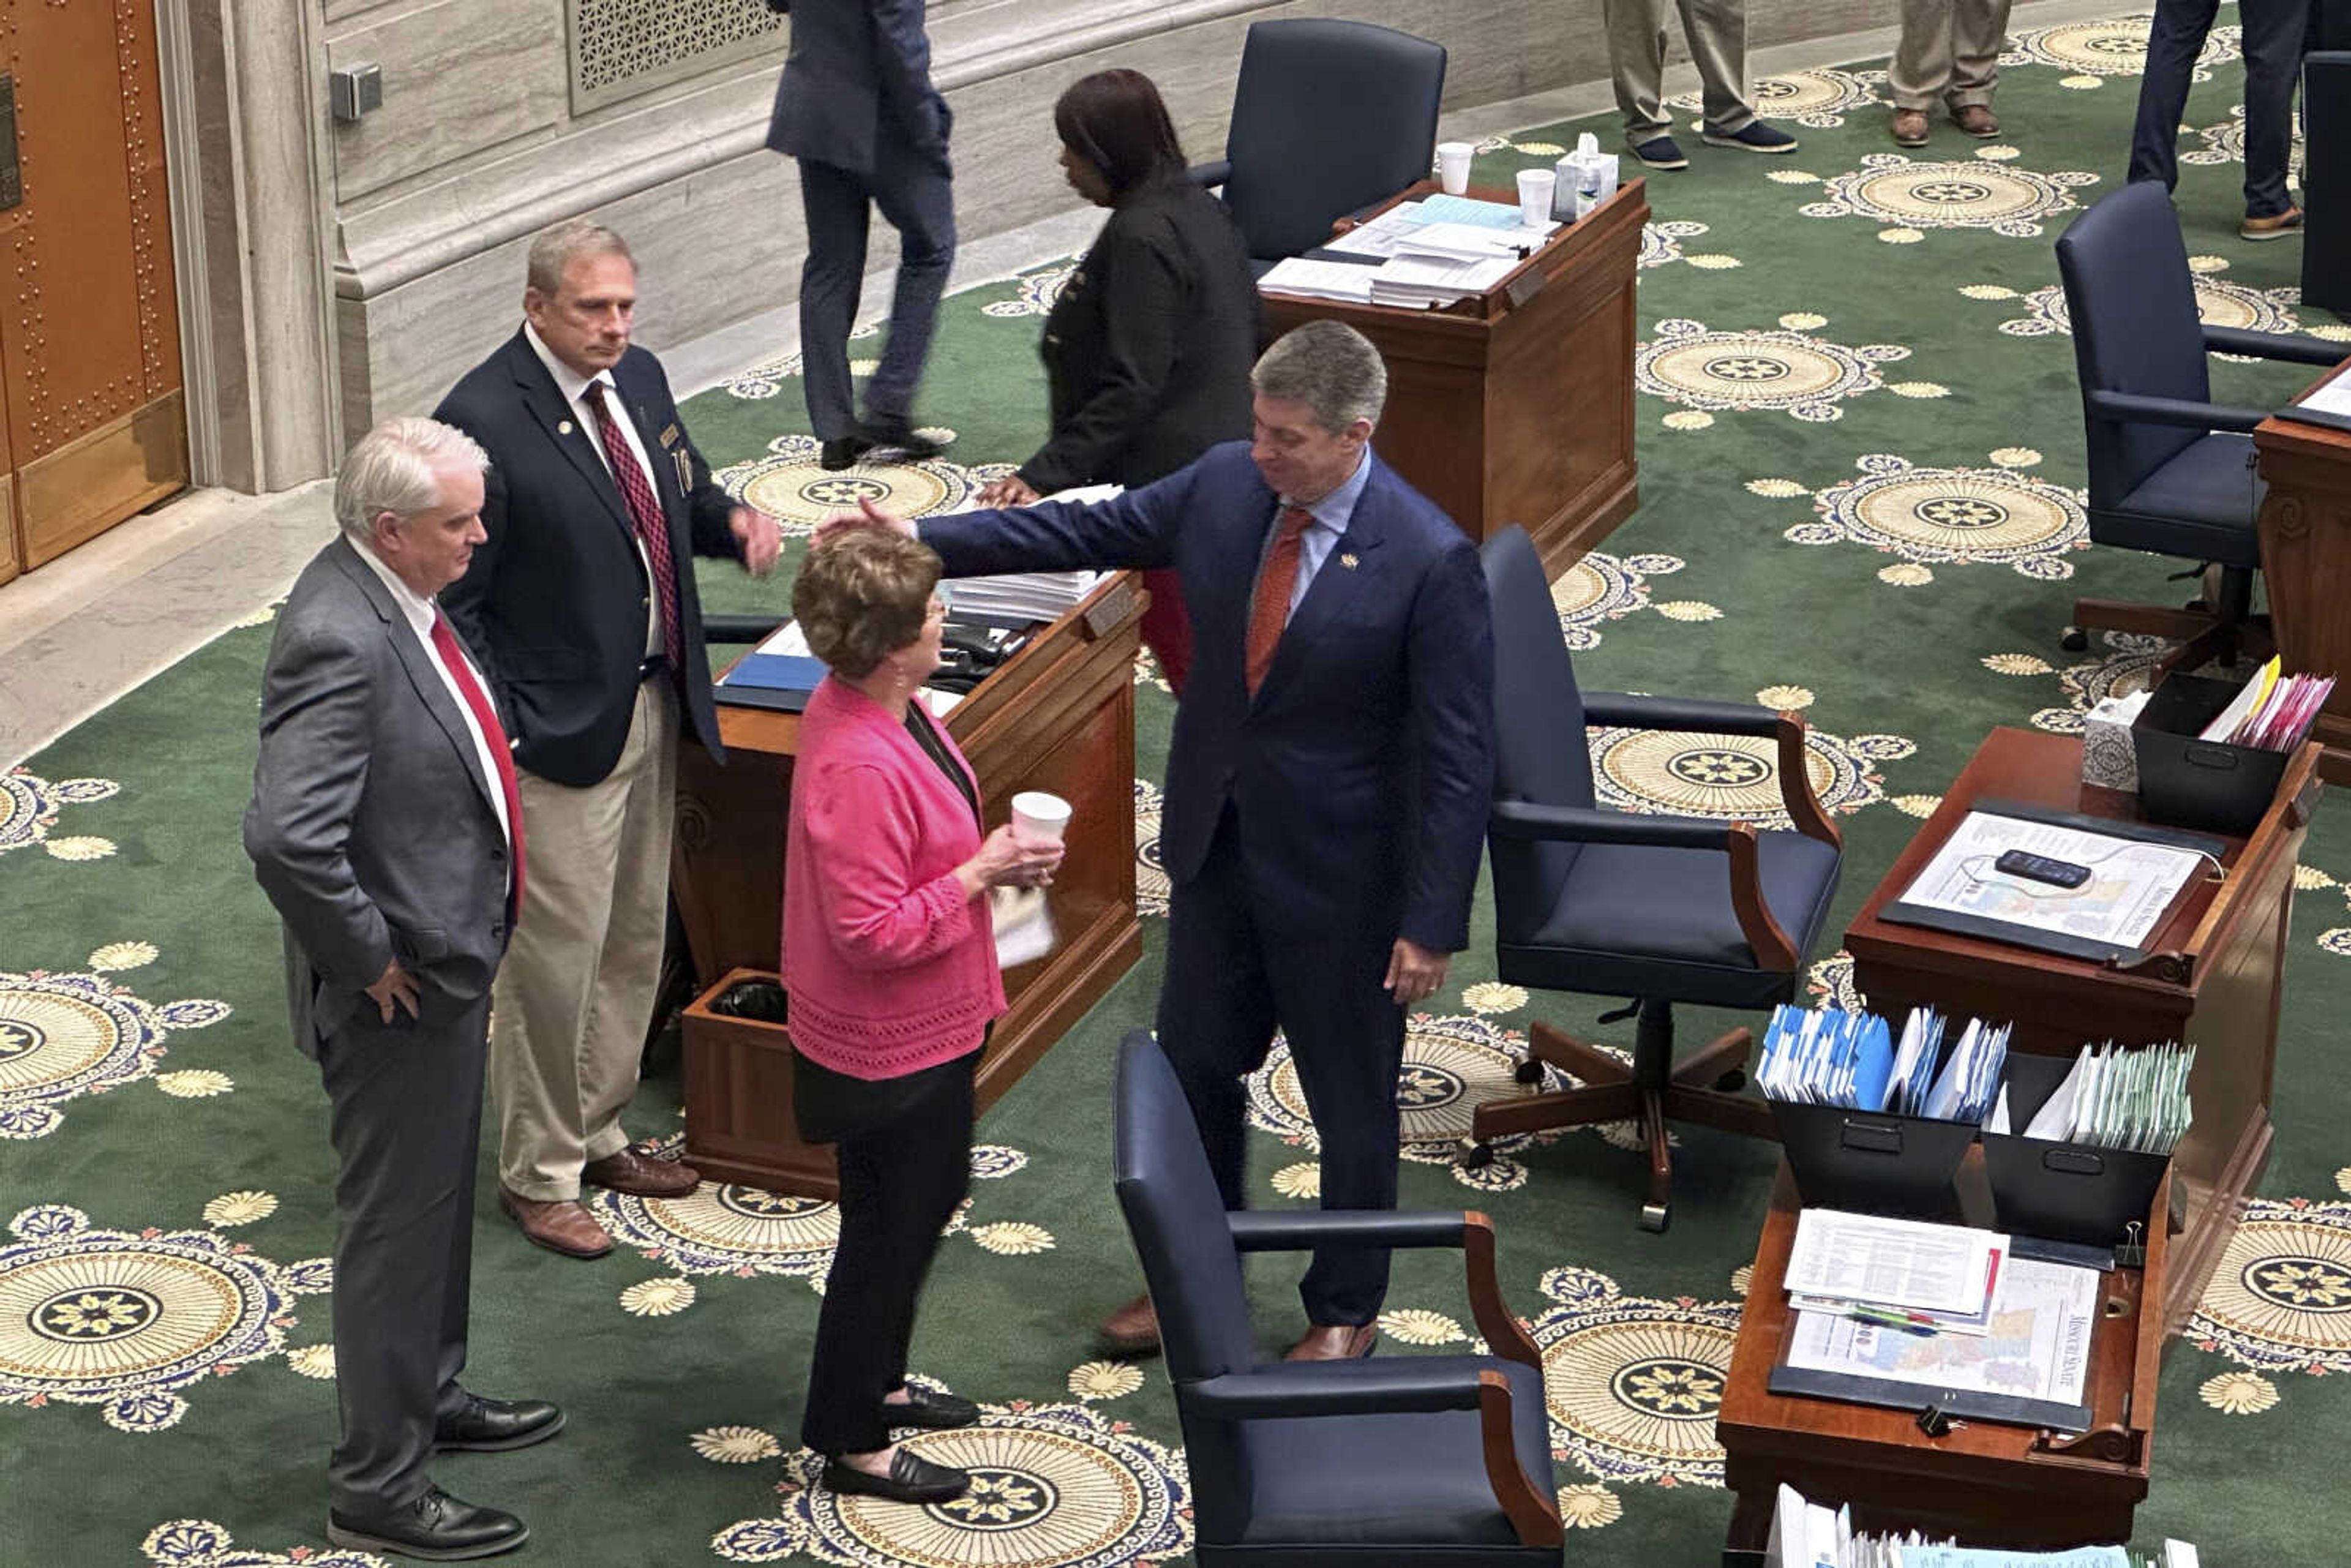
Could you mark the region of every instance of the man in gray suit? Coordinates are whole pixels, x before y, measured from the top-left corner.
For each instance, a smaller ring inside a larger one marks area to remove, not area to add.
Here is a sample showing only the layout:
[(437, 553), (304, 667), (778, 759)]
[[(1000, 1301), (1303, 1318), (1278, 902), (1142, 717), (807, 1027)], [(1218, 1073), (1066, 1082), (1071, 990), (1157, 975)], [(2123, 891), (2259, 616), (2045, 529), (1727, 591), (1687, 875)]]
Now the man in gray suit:
[(329, 1537), (338, 1546), (453, 1562), (519, 1546), (528, 1531), (513, 1514), (457, 1500), (433, 1485), (426, 1468), (435, 1451), (519, 1448), (556, 1435), (565, 1417), (551, 1403), (485, 1399), (464, 1389), (474, 1191), (489, 996), (526, 873), (526, 845), (508, 743), (479, 669), (434, 601), (483, 542), (484, 451), (462, 432), (423, 418), (381, 423), (349, 454), (334, 494), (340, 535), (305, 567), (280, 612), (266, 670), (254, 795), (244, 818), (244, 841), (260, 883), (284, 921), (295, 1043), (319, 1063), (330, 1104), (329, 1136), (339, 1160), (333, 1326), (341, 1437), (330, 1458)]
[[(779, 83), (766, 145), (799, 161), (808, 244), (799, 298), (804, 389), (823, 468), (844, 469), (875, 448), (894, 448), (915, 459), (936, 455), (938, 444), (914, 433), (910, 410), (955, 249), (948, 106), (931, 84), (924, 0), (768, 0), (772, 9), (791, 11), (789, 53)], [(857, 308), (866, 258), (870, 205), (877, 206), (900, 236), (900, 262), (884, 351), (866, 390), (865, 419), (854, 418), (847, 343)]]

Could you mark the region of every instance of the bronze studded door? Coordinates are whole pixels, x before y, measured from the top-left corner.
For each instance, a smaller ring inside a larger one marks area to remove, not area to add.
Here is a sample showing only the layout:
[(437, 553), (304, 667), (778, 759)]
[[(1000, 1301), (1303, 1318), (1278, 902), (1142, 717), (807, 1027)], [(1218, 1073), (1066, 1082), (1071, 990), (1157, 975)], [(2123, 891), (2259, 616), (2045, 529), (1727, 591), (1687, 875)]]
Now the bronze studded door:
[(0, 0), (0, 525), (12, 542), (0, 555), (0, 577), (40, 565), (187, 483), (187, 453), (152, 0)]

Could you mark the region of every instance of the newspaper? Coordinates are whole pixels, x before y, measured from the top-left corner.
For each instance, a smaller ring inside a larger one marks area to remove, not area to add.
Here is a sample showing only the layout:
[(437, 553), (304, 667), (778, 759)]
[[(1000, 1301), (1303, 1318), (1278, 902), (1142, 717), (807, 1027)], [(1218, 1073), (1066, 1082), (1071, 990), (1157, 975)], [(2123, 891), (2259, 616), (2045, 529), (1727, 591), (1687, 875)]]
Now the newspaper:
[[(1978, 811), (1970, 813), (1901, 896), (1902, 903), (2131, 948), (2142, 946), (2203, 860), (2192, 850)], [(2091, 875), (2079, 888), (2069, 890), (1999, 872), (1994, 862), (2011, 848), (2090, 868)]]
[(2099, 1274), (2095, 1270), (2013, 1257), (2002, 1264), (1988, 1332), (1980, 1335), (1911, 1333), (1827, 1312), (1799, 1312), (1785, 1363), (1790, 1367), (1911, 1384), (1943, 1394), (1964, 1393), (2077, 1406), (2083, 1403), (2098, 1304)]

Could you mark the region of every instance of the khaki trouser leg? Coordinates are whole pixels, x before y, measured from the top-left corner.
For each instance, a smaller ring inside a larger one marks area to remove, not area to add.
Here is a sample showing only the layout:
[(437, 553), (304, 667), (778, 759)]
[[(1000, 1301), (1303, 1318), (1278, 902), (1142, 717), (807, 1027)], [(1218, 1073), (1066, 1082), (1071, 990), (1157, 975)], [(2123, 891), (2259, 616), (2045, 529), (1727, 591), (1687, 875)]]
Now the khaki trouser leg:
[(1663, 31), (1667, 0), (1603, 0), (1604, 19), (1617, 106), (1623, 115), (1627, 140), (1637, 144), (1670, 130), (1661, 99), (1666, 41)]
[(1954, 110), (1970, 104), (1990, 105), (1997, 78), (1998, 57), (2004, 46), (2011, 0), (1903, 0), (1901, 37), (1888, 71), (1889, 94), (1897, 110), (1930, 110), (1939, 96)]
[(664, 682), (641, 685), (629, 737), (611, 772), (596, 785), (572, 789), (524, 772), (518, 780), (531, 851), (523, 910), (494, 988), (489, 1072), (500, 1123), (500, 1180), (518, 1197), (547, 1202), (578, 1197), (581, 1166), (626, 1146), (619, 1114), (632, 1094), (663, 952), (675, 783), (675, 703)]
[(1691, 57), (1702, 80), (1705, 131), (1718, 135), (1734, 135), (1757, 119), (1748, 99), (1746, 30), (1746, 0), (1677, 0)]

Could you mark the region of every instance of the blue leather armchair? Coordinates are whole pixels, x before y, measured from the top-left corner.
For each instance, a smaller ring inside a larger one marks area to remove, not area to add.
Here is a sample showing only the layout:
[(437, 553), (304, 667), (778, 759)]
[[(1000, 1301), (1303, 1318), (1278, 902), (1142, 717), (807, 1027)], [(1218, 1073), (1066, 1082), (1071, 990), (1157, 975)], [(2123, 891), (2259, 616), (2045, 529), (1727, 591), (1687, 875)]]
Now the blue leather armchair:
[[(1116, 1191), (1155, 1304), (1186, 1440), (1200, 1568), (1364, 1568), (1373, 1563), (1457, 1568), (1559, 1563), (1562, 1532), (1556, 1509), (1541, 1368), (1534, 1344), (1503, 1304), (1494, 1277), (1494, 1231), (1484, 1215), (1458, 1212), (1227, 1212), (1176, 1077), (1153, 1036), (1138, 1030), (1121, 1042), (1114, 1087)], [(1238, 1255), (1245, 1251), (1308, 1249), (1338, 1239), (1384, 1248), (1463, 1249), (1475, 1321), (1495, 1354), (1293, 1364), (1256, 1362)]]
[[(1540, 559), (1523, 529), (1510, 527), (1480, 549), (1496, 636), (1496, 783), (1489, 835), (1499, 977), (1528, 988), (1634, 998), (1603, 1023), (1638, 1015), (1632, 1064), (1542, 1022), (1532, 1025), (1521, 1082), (1540, 1083), (1544, 1062), (1575, 1076), (1583, 1087), (1486, 1103), (1476, 1111), (1466, 1163), (1484, 1164), (1496, 1136), (1633, 1118), (1644, 1127), (1651, 1173), (1642, 1225), (1661, 1232), (1669, 1222), (1671, 1165), (1667, 1122), (1678, 1119), (1764, 1138), (1774, 1135), (1767, 1106), (1736, 1092), (1751, 1037), (1734, 1029), (1675, 1066), (1673, 1003), (1761, 1009), (1792, 997), (1804, 958), (1824, 925), (1841, 869), (1841, 837), (1809, 789), (1802, 720), (1750, 705), (1580, 692)], [(1596, 806), (1585, 727), (1593, 724), (1772, 739), (1790, 831), (1697, 818), (1621, 813)]]
[(2217, 600), (2181, 610), (2100, 600), (2077, 600), (2066, 646), (2086, 647), (2085, 629), (2096, 627), (2188, 640), (2166, 667), (2185, 669), (2244, 652), (2265, 658), (2271, 643), (2264, 622), (2252, 615), (2253, 575), (2262, 564), (2255, 525), (2264, 490), (2250, 434), (2269, 411), (2212, 403), (2206, 355), (2215, 351), (2330, 367), (2342, 358), (2342, 346), (2308, 337), (2206, 326), (2199, 319), (2184, 243), (2168, 193), (2155, 182), (2139, 182), (2103, 197), (2069, 226), (2055, 246), (2073, 335), (2087, 435), (2090, 537), (2098, 543), (2208, 562), (2220, 569)]
[(1378, 204), (1429, 174), (1447, 61), (1444, 47), (1393, 29), (1353, 21), (1307, 18), (1257, 22), (1248, 27), (1223, 161), (1195, 166), (1191, 175), (1203, 186), (1220, 187), (1259, 273), (1280, 260), (1326, 243), (1336, 219)]

